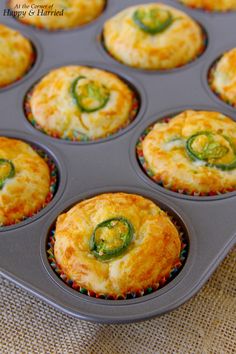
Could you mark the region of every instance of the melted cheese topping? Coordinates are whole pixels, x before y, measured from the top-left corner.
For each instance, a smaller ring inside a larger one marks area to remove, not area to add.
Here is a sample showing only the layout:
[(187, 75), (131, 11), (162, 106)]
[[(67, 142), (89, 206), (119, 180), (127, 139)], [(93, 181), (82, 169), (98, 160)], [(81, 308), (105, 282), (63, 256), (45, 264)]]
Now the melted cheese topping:
[[(195, 59), (202, 51), (204, 47), (202, 30), (198, 24), (186, 14), (176, 9), (166, 5), (158, 3), (152, 3), (150, 4), (140, 5), (127, 8), (110, 19), (105, 23), (103, 32), (104, 36), (104, 43), (107, 49), (114, 58), (130, 66), (147, 69), (172, 69), (183, 65)], [(134, 21), (133, 16), (137, 9), (158, 9), (170, 11), (174, 19), (173, 23), (165, 30), (154, 35), (142, 31)]]
[[(130, 292), (136, 292), (157, 283), (161, 278), (169, 273), (179, 256), (181, 244), (178, 231), (169, 218), (159, 207), (149, 200), (137, 195), (121, 193), (108, 193), (80, 202), (66, 213), (59, 216), (56, 224), (54, 254), (56, 259), (62, 270), (68, 277), (82, 287), (100, 294), (118, 295)], [(118, 257), (106, 262), (99, 261), (90, 251), (89, 244), (90, 238), (96, 226), (103, 221), (111, 218), (123, 216), (130, 221), (134, 228), (134, 237), (126, 252)]]
[[(22, 5), (27, 4), (25, 5), (29, 5), (29, 9), (24, 16), (19, 17), (19, 20), (23, 23), (50, 30), (68, 29), (77, 27), (85, 24), (90, 22), (99, 16), (103, 10), (105, 6), (106, 2), (105, 0), (42, 0), (38, 1), (32, 0), (9, 0), (9, 6), (13, 11), (17, 11), (16, 6), (17, 5), (21, 5), (21, 7), (19, 11), (23, 11)], [(46, 12), (50, 12), (51, 11), (57, 11), (59, 15), (54, 15), (50, 13), (46, 14)], [(34, 11), (34, 15), (30, 14), (30, 10)], [(45, 14), (45, 15), (42, 14), (42, 10)], [(63, 11), (62, 15), (59, 14)]]
[(199, 8), (212, 11), (222, 11), (235, 10), (236, 8), (236, 0), (181, 0), (179, 1), (188, 6), (193, 7)]
[(49, 169), (45, 161), (26, 143), (19, 140), (4, 137), (0, 137), (0, 158), (10, 160), (13, 164), (15, 168), (15, 173), (14, 177), (7, 179), (2, 189), (0, 189), (0, 225), (7, 225), (16, 223), (38, 211), (44, 205), (50, 186), (50, 176)]
[(215, 167), (208, 167), (204, 161), (195, 161), (190, 158), (186, 150), (186, 142), (188, 138), (197, 133), (206, 131), (229, 137), (236, 148), (236, 123), (229, 118), (217, 112), (197, 111), (186, 111), (173, 118), (167, 123), (157, 123), (150, 132), (144, 139), (142, 143), (143, 154), (149, 168), (155, 176), (155, 180), (161, 180), (165, 187), (176, 190), (184, 190), (190, 193), (198, 192), (202, 193), (221, 192), (222, 190), (236, 188), (236, 169), (229, 171), (223, 171)]
[[(129, 87), (120, 79), (115, 75), (111, 73), (97, 69), (77, 66), (69, 66), (54, 70), (44, 77), (35, 87), (30, 101), (30, 105), (33, 116), (37, 123), (50, 135), (54, 136), (56, 135), (62, 138), (73, 137), (75, 133), (84, 134), (91, 139), (95, 139), (104, 137), (115, 132), (125, 125), (129, 123), (130, 115), (133, 103), (133, 93)], [(81, 76), (86, 76), (88, 79), (103, 85), (108, 89), (110, 94), (109, 99), (104, 107), (94, 112), (87, 113), (80, 110), (73, 97), (71, 91), (71, 87), (75, 79)]]
[(236, 48), (235, 48), (224, 54), (218, 62), (216, 66), (212, 71), (210, 79), (211, 81), (211, 86), (214, 91), (225, 101), (236, 107)]
[(34, 56), (34, 52), (31, 44), (29, 40), (23, 37), (20, 33), (1, 24), (0, 25), (0, 87), (10, 84), (14, 82), (23, 76), (29, 69), (32, 64)]

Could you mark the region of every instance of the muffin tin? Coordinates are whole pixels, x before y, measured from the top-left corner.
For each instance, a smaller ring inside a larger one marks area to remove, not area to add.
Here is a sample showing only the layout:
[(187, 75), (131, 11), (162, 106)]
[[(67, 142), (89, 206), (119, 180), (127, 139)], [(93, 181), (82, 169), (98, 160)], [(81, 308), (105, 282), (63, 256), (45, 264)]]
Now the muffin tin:
[[(2, 16), (6, 4), (3, 0), (0, 5), (1, 22), (20, 31), (34, 43), (37, 53), (36, 63), (26, 76), (14, 84), (0, 90), (1, 118), (1, 135), (18, 138), (38, 145), (52, 157), (57, 165), (59, 173), (59, 184), (57, 192), (52, 201), (36, 215), (18, 224), (0, 228), (0, 273), (4, 276), (63, 312), (81, 319), (106, 323), (123, 323), (143, 320), (163, 314), (176, 308), (192, 297), (202, 286), (235, 243), (236, 226), (234, 207), (236, 199), (236, 192), (231, 192), (223, 195), (203, 197), (182, 195), (165, 189), (149, 179), (140, 168), (135, 153), (136, 142), (145, 128), (160, 118), (172, 115), (186, 109), (200, 109), (217, 110), (231, 117), (236, 121), (236, 110), (217, 99), (209, 90), (207, 82), (208, 69), (224, 50), (222, 42), (227, 49), (236, 46), (233, 37), (236, 17), (236, 13), (208, 13), (187, 8), (176, 1), (164, 1), (168, 4), (184, 11), (201, 23), (208, 34), (208, 45), (203, 55), (184, 67), (164, 72), (139, 70), (127, 67), (117, 62), (104, 51), (101, 41), (102, 26), (105, 20), (126, 7), (143, 2), (139, 0), (108, 0), (107, 6), (103, 14), (94, 22), (75, 30), (51, 32), (37, 29), (22, 24), (10, 17)], [(113, 191), (120, 191), (139, 194), (151, 199), (174, 216), (185, 230), (189, 244), (188, 256), (183, 269), (174, 279), (162, 288), (150, 294), (133, 299), (121, 300), (105, 300), (86, 296), (71, 288), (58, 277), (51, 267), (46, 253), (49, 231), (58, 215), (66, 209), (79, 201), (98, 194)], [(96, 141), (86, 142), (73, 142), (52, 138), (35, 129), (25, 118), (23, 104), (26, 93), (34, 83), (52, 68), (72, 64), (93, 66), (114, 72), (132, 84), (140, 94), (141, 107), (135, 120), (127, 127), (110, 137)]]

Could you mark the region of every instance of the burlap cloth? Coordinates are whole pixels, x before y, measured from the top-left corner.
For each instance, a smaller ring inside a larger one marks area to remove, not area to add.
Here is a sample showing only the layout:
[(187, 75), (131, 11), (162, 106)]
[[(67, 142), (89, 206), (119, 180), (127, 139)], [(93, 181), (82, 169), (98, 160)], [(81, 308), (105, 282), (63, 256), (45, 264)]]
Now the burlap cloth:
[(0, 302), (0, 332), (1, 336), (0, 345), (0, 353), (83, 353), (110, 354), (157, 353), (166, 354), (201, 353), (215, 353), (219, 354), (236, 353), (236, 248), (234, 248), (219, 267), (201, 291), (186, 304), (173, 312), (153, 320), (140, 323), (124, 325), (100, 325), (89, 323), (72, 318), (57, 311), (15, 286), (10, 282), (0, 277), (0, 291), (1, 295)]

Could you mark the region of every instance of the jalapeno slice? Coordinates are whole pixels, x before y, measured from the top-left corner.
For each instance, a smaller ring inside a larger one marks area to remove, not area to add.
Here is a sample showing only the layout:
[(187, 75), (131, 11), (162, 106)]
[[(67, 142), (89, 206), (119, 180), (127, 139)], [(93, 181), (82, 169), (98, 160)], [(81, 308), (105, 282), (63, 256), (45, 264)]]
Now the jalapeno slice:
[(12, 162), (9, 160), (1, 158), (0, 161), (0, 189), (2, 189), (3, 188), (5, 183), (7, 179), (14, 177), (15, 173), (15, 168)]
[(102, 261), (109, 260), (122, 254), (128, 247), (133, 239), (134, 231), (132, 224), (126, 218), (122, 217), (115, 217), (104, 221), (97, 225), (94, 230), (90, 239), (90, 250), (96, 258)]
[(143, 31), (152, 35), (165, 31), (174, 21), (174, 19), (170, 11), (162, 9), (153, 8), (151, 9), (139, 9), (134, 12), (133, 16), (133, 20), (138, 27)]
[(78, 76), (73, 82), (71, 86), (71, 92), (74, 99), (80, 110), (83, 112), (91, 113), (99, 110), (105, 107), (108, 102), (110, 97), (110, 93), (107, 87), (101, 84), (89, 79), (84, 76)]
[(200, 160), (206, 162), (206, 165), (210, 167), (215, 167), (222, 170), (232, 170), (236, 168), (236, 153), (235, 148), (232, 143), (229, 137), (220, 134), (208, 132), (200, 132), (193, 135), (187, 140), (186, 145), (186, 150), (189, 156), (193, 160)]

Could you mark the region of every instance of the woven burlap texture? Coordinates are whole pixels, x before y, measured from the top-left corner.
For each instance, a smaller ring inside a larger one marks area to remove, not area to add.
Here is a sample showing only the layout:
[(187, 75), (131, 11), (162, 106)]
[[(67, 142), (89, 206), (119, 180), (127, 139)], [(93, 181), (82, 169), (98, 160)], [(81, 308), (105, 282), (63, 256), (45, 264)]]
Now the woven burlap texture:
[(192, 353), (207, 354), (215, 353), (220, 354), (236, 353), (236, 247), (226, 258), (200, 292), (187, 303), (173, 312), (152, 320), (140, 323), (124, 325), (102, 325), (89, 323), (72, 318), (59, 312), (20, 289), (0, 276), (0, 291), (1, 295), (0, 302), (0, 353), (48, 353), (65, 354), (69, 353), (96, 354), (134, 354), (138, 353), (145, 354), (153, 353), (174, 354)]

